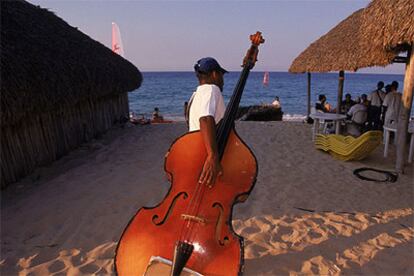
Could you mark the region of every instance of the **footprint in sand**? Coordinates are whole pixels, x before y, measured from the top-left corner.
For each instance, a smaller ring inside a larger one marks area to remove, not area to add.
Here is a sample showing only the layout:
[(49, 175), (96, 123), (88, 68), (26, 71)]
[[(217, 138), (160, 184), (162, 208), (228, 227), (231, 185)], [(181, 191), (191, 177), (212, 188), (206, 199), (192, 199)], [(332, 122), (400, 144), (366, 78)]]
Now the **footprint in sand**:
[(101, 268), (98, 266), (92, 263), (79, 267), (79, 271), (83, 274), (87, 275), (94, 274), (98, 273)]
[(77, 253), (79, 254), (74, 254), (72, 258), (71, 259), (72, 262), (75, 267), (80, 266), (84, 260), (83, 261), (84, 257), (82, 255), (82, 254)]
[(267, 255), (268, 249), (259, 245), (255, 244), (250, 244), (250, 245), (245, 247), (245, 258), (247, 259), (251, 259), (258, 258), (264, 255)]
[(246, 228), (242, 228), (240, 232), (242, 236), (245, 236), (257, 233), (261, 230), (256, 227), (244, 227)]
[(50, 273), (56, 273), (60, 271), (62, 271), (66, 268), (65, 263), (59, 260), (57, 260), (53, 262), (48, 268), (48, 269)]

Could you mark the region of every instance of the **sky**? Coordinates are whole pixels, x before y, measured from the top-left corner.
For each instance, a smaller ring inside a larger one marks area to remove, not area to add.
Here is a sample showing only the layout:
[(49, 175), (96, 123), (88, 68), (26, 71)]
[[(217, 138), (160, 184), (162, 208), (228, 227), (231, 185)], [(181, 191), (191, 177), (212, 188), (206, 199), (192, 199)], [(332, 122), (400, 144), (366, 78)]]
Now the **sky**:
[[(224, 68), (230, 71), (239, 71), (241, 62), (250, 44), (249, 35), (261, 30), (266, 42), (259, 47), (259, 57), (254, 70), (261, 71), (287, 71), (294, 59), (313, 42), (326, 33), (344, 19), (355, 11), (366, 6), (369, 0), (358, 0), (256, 1), (139, 1), (70, 0), (29, 0), (30, 3), (49, 9), (68, 23), (111, 49), (111, 22), (116, 22), (120, 30), (126, 58), (142, 71), (192, 71), (194, 64), (199, 58), (209, 56), (215, 57)], [(404, 64), (394, 64), (384, 68), (376, 67), (359, 70), (358, 72), (369, 73), (404, 74)]]

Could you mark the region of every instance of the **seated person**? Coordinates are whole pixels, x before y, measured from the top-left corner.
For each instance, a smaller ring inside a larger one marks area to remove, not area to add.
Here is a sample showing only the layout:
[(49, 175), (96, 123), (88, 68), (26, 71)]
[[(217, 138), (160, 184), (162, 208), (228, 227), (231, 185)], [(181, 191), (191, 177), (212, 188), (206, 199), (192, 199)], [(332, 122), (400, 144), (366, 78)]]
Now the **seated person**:
[(351, 95), (352, 94), (347, 93), (345, 96), (345, 100), (342, 101), (341, 106), (341, 113), (344, 114), (348, 113), (348, 112), (353, 105), (355, 105), (355, 101), (352, 100)]
[[(320, 94), (318, 98), (319, 100), (320, 101), (316, 102), (315, 107), (316, 112), (328, 113), (331, 112), (331, 106), (330, 104), (326, 102), (326, 97), (324, 94)], [(334, 128), (333, 130), (334, 125), (332, 122), (332, 120), (320, 120), (320, 122), (324, 127), (324, 131), (328, 132), (329, 133), (334, 132)]]
[(368, 98), (366, 94), (362, 94), (361, 96), (361, 100), (360, 98), (362, 104), (366, 106), (368, 109), (368, 107), (370, 103), (368, 100)]
[(152, 120), (155, 121), (163, 121), (163, 116), (160, 115), (158, 107), (155, 107), (152, 115)]
[(276, 96), (274, 101), (272, 103), (273, 106), (277, 108), (281, 108), (280, 101), (278, 96)]
[(347, 118), (352, 120), (352, 119), (357, 112), (362, 112), (360, 111), (367, 112), (367, 107), (363, 102), (360, 97), (357, 97), (355, 101), (357, 103), (351, 107), (347, 113)]
[(367, 111), (368, 109), (366, 103), (363, 101), (367, 101), (366, 96), (365, 94), (364, 100), (357, 97), (356, 100), (357, 103), (351, 107), (349, 111), (347, 113), (347, 118), (351, 120), (351, 121), (347, 126), (347, 133), (353, 136), (359, 136), (363, 132), (364, 128), (367, 118)]
[(322, 112), (327, 113), (325, 112), (330, 112), (331, 108), (330, 104), (326, 102), (326, 96), (323, 94), (322, 94), (318, 96), (319, 101), (315, 104), (315, 108), (317, 112)]

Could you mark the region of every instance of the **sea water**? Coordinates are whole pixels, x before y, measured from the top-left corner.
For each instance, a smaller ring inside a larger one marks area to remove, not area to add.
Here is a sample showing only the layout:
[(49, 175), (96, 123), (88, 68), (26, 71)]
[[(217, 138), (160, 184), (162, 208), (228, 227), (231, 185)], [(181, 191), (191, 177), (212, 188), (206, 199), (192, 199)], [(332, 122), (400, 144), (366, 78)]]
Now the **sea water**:
[[(162, 116), (179, 121), (184, 120), (184, 102), (188, 100), (197, 87), (198, 82), (193, 72), (143, 72), (143, 81), (140, 88), (129, 93), (129, 99), (130, 111), (150, 117), (154, 107), (158, 107)], [(270, 72), (268, 85), (264, 87), (263, 82), (264, 72), (253, 72), (249, 74), (240, 105), (242, 106), (257, 105), (265, 103), (269, 104), (278, 96), (284, 113), (283, 120), (303, 120), (307, 112), (307, 74), (291, 74), (287, 72)], [(399, 82), (399, 91), (403, 91), (403, 75), (345, 73), (344, 89), (343, 94), (350, 93), (354, 98), (363, 94), (368, 94), (376, 89), (377, 82), (382, 80), (385, 84), (389, 84), (394, 80)], [(316, 73), (311, 75), (311, 105), (314, 106), (319, 94), (325, 94), (328, 102), (333, 107), (337, 105), (338, 73)], [(231, 72), (224, 75), (224, 83), (223, 96), (227, 105), (241, 72)]]

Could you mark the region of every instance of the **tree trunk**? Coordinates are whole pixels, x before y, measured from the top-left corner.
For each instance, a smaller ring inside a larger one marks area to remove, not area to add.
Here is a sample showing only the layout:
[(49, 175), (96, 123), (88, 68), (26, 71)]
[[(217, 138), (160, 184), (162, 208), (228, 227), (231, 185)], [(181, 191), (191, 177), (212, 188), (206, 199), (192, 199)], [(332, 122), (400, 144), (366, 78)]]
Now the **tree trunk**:
[(307, 116), (308, 118), (311, 112), (311, 74), (309, 71), (307, 74)]
[(413, 98), (414, 80), (414, 58), (411, 57), (414, 51), (414, 44), (413, 44), (407, 55), (408, 59), (406, 65), (405, 75), (404, 82), (404, 89), (402, 97), (398, 120), (397, 131), (397, 144), (396, 151), (397, 155), (396, 162), (396, 171), (402, 173), (403, 173), (406, 156), (406, 148), (407, 138), (408, 126), (412, 103)]
[(343, 95), (344, 77), (344, 71), (340, 71), (339, 74), (338, 91), (337, 101), (336, 114), (339, 114), (340, 112)]

